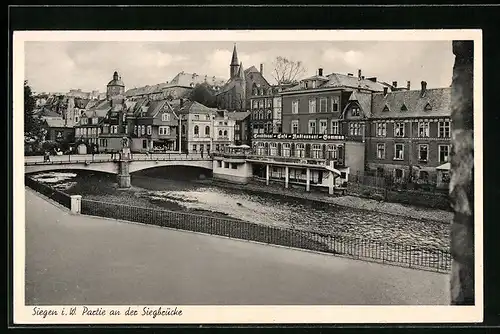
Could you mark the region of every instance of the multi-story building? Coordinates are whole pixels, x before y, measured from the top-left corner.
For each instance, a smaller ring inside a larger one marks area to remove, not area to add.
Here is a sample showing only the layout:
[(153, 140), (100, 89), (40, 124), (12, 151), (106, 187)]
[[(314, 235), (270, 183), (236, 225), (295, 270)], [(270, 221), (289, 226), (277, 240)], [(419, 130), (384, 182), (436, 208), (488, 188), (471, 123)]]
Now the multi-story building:
[[(451, 108), (450, 104), (451, 88), (445, 88), (427, 89), (427, 83), (422, 81), (420, 90), (398, 91), (377, 93), (373, 94), (372, 110), (366, 136), (367, 140), (367, 169), (374, 171), (381, 175), (392, 175), (396, 180), (428, 183), (436, 183), (437, 168), (448, 162), (451, 150), (450, 146), (451, 128)], [(443, 171), (442, 176), (444, 184), (449, 182), (449, 174)]]
[(214, 128), (212, 146), (214, 151), (223, 151), (225, 147), (226, 147), (235, 143), (235, 129), (236, 121), (227, 115), (216, 115), (213, 120), (213, 130)]
[(165, 99), (161, 100), (150, 100), (147, 98), (142, 98), (135, 101), (126, 101), (127, 108), (128, 112), (126, 118), (127, 123), (126, 132), (131, 141), (131, 150), (134, 152), (157, 151), (175, 151), (179, 150), (178, 130), (179, 128), (179, 117), (174, 111), (169, 101)]
[(111, 101), (105, 100), (100, 102), (96, 105), (87, 110), (82, 111), (78, 122), (75, 126), (75, 140), (83, 142), (87, 144), (96, 145), (100, 146), (98, 138), (101, 133), (102, 129), (101, 124), (102, 124), (111, 108)]
[(235, 122), (234, 129), (234, 141), (236, 145), (246, 145), (251, 146), (251, 122), (250, 118), (251, 114), (250, 112), (230, 112), (226, 114), (229, 118)]
[(178, 107), (178, 113), (181, 119), (182, 150), (192, 152), (209, 152), (213, 147), (214, 125), (214, 120), (217, 115), (217, 109), (207, 107), (197, 102), (180, 100)]

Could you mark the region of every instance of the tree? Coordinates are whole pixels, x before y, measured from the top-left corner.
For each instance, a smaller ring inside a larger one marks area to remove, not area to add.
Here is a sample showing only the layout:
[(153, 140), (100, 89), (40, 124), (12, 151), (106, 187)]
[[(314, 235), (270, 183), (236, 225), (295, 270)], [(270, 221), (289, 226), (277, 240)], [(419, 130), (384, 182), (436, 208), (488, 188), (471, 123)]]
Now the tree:
[(295, 61), (285, 58), (287, 57), (277, 56), (273, 63), (273, 69), (272, 74), (273, 78), (277, 81), (278, 85), (288, 84), (296, 82), (299, 77), (305, 72), (305, 68), (303, 65), (302, 61)]
[(27, 81), (24, 81), (24, 130), (25, 140), (32, 143), (38, 144), (42, 141), (44, 136), (44, 132), (41, 119), (35, 115), (34, 111), (36, 104), (36, 99), (34, 98), (32, 90)]
[(211, 108), (215, 108), (217, 106), (216, 103), (215, 92), (211, 87), (206, 84), (197, 84), (193, 89), (191, 92), (190, 96), (190, 100), (198, 102), (206, 106)]

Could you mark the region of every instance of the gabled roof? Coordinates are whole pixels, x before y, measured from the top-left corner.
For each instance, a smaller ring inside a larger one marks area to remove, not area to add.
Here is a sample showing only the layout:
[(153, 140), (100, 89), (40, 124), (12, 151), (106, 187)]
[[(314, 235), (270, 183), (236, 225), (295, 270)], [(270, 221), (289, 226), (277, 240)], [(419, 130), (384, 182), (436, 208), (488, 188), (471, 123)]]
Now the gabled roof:
[[(372, 104), (372, 117), (377, 118), (398, 118), (421, 117), (447, 117), (451, 116), (451, 88), (437, 88), (433, 89), (427, 89), (424, 97), (421, 97), (421, 90), (400, 91), (390, 92), (384, 97), (383, 93), (374, 93)], [(430, 110), (424, 110), (427, 103), (433, 108)], [(407, 111), (400, 111), (403, 105), (407, 107)], [(387, 104), (389, 111), (382, 111)]]
[(209, 76), (204, 74), (191, 73), (179, 72), (169, 83), (169, 85), (172, 86), (193, 87), (197, 84), (206, 83), (212, 86), (217, 86), (219, 87), (225, 84), (226, 80), (222, 78), (213, 76)]
[(250, 116), (251, 114), (251, 112), (247, 111), (243, 112), (235, 112), (227, 113), (228, 118), (237, 121), (241, 121)]
[(356, 91), (355, 89), (351, 94), (348, 101), (349, 101), (344, 110), (344, 114), (347, 109), (351, 103), (357, 103), (361, 109), (363, 113), (364, 117), (370, 117), (371, 113), (371, 108), (372, 100), (371, 93)]
[[(337, 88), (351, 88), (368, 90), (373, 91), (383, 91), (383, 88), (388, 85), (380, 82), (376, 82), (366, 79), (358, 79), (358, 77), (351, 76), (338, 73), (333, 73), (325, 77), (329, 79), (314, 89)], [(302, 88), (300, 83), (292, 87), (283, 91), (283, 92), (302, 91), (302, 90), (306, 91), (311, 89)], [(324, 78), (324, 77), (314, 76), (303, 80), (309, 80), (315, 77), (320, 78)]]
[(55, 118), (45, 119), (44, 123), (45, 122), (49, 128), (72, 128), (72, 126), (68, 126), (65, 124), (65, 120), (61, 117), (59, 118)]
[(217, 109), (215, 108), (210, 108), (203, 105), (202, 104), (195, 101), (188, 101), (184, 103), (183, 107), (179, 109), (179, 113), (182, 114), (210, 114), (217, 113)]

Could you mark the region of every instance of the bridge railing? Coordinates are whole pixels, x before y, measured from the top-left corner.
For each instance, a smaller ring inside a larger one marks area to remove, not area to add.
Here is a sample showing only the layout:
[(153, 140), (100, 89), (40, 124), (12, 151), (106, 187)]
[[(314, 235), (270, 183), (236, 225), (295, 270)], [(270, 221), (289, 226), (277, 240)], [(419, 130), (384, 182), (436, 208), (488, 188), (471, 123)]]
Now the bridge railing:
[(385, 263), (394, 265), (441, 272), (449, 272), (451, 267), (451, 252), (441, 249), (421, 248), (410, 245), (406, 245), (359, 238), (291, 228), (263, 225), (232, 219), (140, 207), (82, 199), (81, 214), (111, 218), (197, 232), (265, 243), (324, 252), (355, 259)]
[(70, 209), (71, 207), (71, 199), (70, 195), (39, 182), (28, 176), (25, 176), (25, 185), (34, 190), (52, 199), (62, 205)]

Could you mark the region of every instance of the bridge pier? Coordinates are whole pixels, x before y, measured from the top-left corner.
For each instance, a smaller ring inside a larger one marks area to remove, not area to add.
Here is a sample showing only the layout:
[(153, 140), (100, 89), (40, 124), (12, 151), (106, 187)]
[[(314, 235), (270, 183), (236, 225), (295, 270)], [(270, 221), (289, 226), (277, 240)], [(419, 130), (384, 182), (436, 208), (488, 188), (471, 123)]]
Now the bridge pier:
[(120, 160), (119, 162), (118, 183), (119, 188), (130, 188), (131, 186), (131, 177), (129, 171), (129, 161), (124, 160)]

